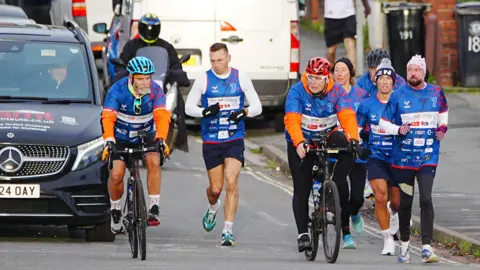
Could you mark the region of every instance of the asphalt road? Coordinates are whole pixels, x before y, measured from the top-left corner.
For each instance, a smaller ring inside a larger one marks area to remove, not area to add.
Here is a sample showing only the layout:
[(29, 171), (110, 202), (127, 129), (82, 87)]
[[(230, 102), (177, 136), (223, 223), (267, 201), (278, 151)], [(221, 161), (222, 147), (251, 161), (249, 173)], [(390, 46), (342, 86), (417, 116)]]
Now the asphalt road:
[[(236, 247), (220, 247), (220, 238), (223, 222), (223, 214), (219, 211), (217, 227), (210, 233), (203, 231), (201, 220), (207, 205), (205, 190), (208, 182), (201, 157), (201, 142), (190, 136), (191, 153), (175, 152), (163, 171), (163, 188), (161, 198), (161, 226), (147, 229), (148, 245), (147, 261), (142, 261), (131, 258), (127, 236), (118, 236), (114, 243), (87, 243), (80, 240), (70, 240), (66, 238), (67, 232), (66, 228), (24, 227), (0, 227), (3, 237), (0, 246), (0, 260), (3, 264), (2, 269), (18, 270), (23, 269), (75, 270), (94, 269), (298, 269), (356, 269), (405, 269), (406, 266), (396, 263), (396, 257), (386, 257), (380, 255), (382, 243), (373, 228), (357, 237), (358, 250), (341, 250), (336, 265), (327, 265), (321, 249), (316, 262), (307, 262), (302, 254), (296, 252), (296, 230), (291, 209), (291, 187), (280, 184), (267, 177), (267, 167), (249, 167), (255, 160), (247, 153), (249, 161), (240, 176), (240, 203), (237, 218), (233, 228), (237, 241)], [(436, 265), (435, 269), (448, 269), (465, 267), (446, 262)], [(418, 255), (414, 255), (412, 264), (407, 269), (423, 269)], [(142, 169), (142, 177), (145, 178), (145, 170)]]

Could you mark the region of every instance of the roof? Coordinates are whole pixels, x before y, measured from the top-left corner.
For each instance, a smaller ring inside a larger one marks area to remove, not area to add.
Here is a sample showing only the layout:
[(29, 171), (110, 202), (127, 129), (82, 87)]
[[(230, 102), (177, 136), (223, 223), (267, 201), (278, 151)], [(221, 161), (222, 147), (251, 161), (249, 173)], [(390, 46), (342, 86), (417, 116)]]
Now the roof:
[(85, 39), (76, 37), (76, 32), (80, 30), (83, 34), (83, 38), (87, 38), (83, 31), (76, 24), (67, 24), (69, 27), (36, 24), (26, 20), (26, 21), (3, 18), (0, 21), (0, 37), (20, 39), (32, 39), (44, 41), (63, 42), (69, 42), (80, 43), (80, 41)]
[(0, 16), (14, 17), (17, 18), (28, 18), (26, 14), (22, 8), (16, 6), (0, 4)]

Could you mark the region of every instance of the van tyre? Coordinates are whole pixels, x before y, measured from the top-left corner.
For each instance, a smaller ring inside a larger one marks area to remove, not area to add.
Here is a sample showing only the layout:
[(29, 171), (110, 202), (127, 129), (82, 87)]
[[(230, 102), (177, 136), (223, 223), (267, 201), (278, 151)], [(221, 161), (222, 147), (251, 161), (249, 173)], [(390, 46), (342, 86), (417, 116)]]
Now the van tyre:
[(284, 113), (275, 115), (274, 120), (274, 131), (277, 132), (284, 132), (285, 127), (284, 122)]
[(94, 228), (86, 230), (86, 241), (91, 242), (111, 242), (115, 241), (115, 237), (116, 235), (112, 233), (110, 226), (110, 219), (108, 222), (96, 225)]

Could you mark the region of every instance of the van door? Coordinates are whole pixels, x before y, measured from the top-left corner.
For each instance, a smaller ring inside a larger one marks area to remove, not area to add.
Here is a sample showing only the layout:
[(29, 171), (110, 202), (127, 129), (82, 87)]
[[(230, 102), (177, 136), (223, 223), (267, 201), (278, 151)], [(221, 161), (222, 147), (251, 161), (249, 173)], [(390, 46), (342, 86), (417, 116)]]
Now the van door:
[(288, 80), (288, 76), (290, 69), (290, 19), (284, 16), (284, 12), (286, 0), (216, 0), (216, 35), (217, 41), (226, 43), (232, 56), (231, 66), (246, 71), (253, 80)]
[(136, 2), (134, 8), (134, 18), (138, 19), (144, 14), (148, 12), (154, 13), (160, 17), (161, 23), (161, 30), (160, 37), (173, 45), (180, 57), (186, 54), (191, 54), (190, 60), (183, 64), (183, 68), (187, 73), (188, 77), (192, 80), (203, 73), (210, 67), (209, 60), (209, 48), (215, 41), (215, 9), (214, 0), (177, 0), (173, 1), (169, 0), (143, 0), (145, 1)]

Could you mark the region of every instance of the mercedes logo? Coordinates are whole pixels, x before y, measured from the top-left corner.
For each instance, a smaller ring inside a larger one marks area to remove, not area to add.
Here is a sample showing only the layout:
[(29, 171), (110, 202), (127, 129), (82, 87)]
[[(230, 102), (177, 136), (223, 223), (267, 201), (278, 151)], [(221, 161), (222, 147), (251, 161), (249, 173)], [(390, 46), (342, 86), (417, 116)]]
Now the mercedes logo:
[(23, 156), (19, 149), (18, 149), (14, 147), (6, 147), (0, 150), (0, 169), (4, 171), (4, 172), (11, 173), (17, 172), (22, 167), (23, 161)]
[(14, 137), (14, 133), (11, 133), (11, 132), (7, 134), (8, 139), (9, 138), (13, 138)]

